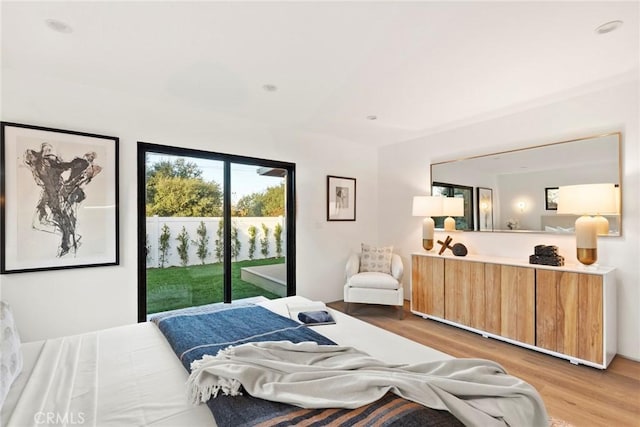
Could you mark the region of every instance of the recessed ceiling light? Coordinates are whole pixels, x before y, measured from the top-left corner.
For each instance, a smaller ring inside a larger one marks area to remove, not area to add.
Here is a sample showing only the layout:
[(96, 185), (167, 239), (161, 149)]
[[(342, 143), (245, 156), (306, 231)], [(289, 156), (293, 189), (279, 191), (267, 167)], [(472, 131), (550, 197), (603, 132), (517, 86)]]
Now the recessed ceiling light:
[(45, 22), (48, 27), (52, 30), (61, 33), (70, 33), (74, 30), (67, 24), (59, 20), (53, 19), (46, 19)]
[(265, 84), (261, 87), (266, 91), (269, 92), (273, 92), (277, 91), (277, 86), (273, 84)]
[(375, 115), (369, 115), (365, 118), (368, 120), (377, 120), (377, 116)]
[(617, 29), (623, 25), (623, 21), (618, 20), (614, 20), (603, 24), (599, 26), (594, 30), (598, 34), (605, 34), (613, 31)]

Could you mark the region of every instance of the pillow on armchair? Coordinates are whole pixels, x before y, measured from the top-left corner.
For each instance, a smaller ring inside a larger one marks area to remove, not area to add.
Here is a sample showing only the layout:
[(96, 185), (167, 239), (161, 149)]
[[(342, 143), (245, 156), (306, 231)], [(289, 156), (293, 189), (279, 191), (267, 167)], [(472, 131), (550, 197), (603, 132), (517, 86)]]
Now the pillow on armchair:
[(393, 246), (383, 247), (374, 247), (367, 244), (362, 244), (362, 249), (361, 251), (359, 272), (372, 272), (391, 273), (391, 264), (393, 252)]

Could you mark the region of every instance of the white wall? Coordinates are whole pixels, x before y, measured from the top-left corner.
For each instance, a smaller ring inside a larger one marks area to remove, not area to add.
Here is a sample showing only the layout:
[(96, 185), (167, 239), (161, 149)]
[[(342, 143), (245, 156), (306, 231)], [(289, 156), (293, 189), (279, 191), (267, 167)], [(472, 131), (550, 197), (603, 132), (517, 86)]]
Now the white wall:
[[(618, 354), (640, 360), (640, 268), (638, 262), (640, 251), (639, 171), (640, 167), (639, 140), (639, 82), (635, 80), (532, 109), (443, 132), (416, 140), (384, 147), (379, 152), (380, 240), (392, 243), (400, 249), (405, 263), (410, 262), (410, 253), (421, 250), (420, 229), (421, 219), (410, 216), (412, 195), (429, 193), (429, 163), (503, 150), (560, 141), (612, 131), (623, 131), (623, 229), (621, 237), (599, 238), (599, 263), (617, 267), (618, 299)], [(536, 244), (556, 244), (569, 263), (575, 263), (575, 236), (505, 233), (454, 233), (454, 242), (463, 242), (471, 253), (526, 259)], [(405, 274), (404, 281), (407, 293), (410, 276)], [(443, 233), (436, 233), (441, 240)]]
[[(141, 99), (92, 87), (80, 86), (35, 75), (17, 74), (5, 68), (2, 73), (2, 120), (120, 137), (120, 246), (121, 266), (19, 274), (0, 276), (2, 297), (13, 306), (20, 332), (25, 341), (76, 333), (135, 322), (137, 318), (137, 245), (136, 142), (141, 141), (286, 161), (296, 163), (297, 211), (297, 294), (325, 301), (342, 299), (344, 265), (351, 250), (357, 250), (361, 242), (377, 243), (377, 150), (365, 150), (350, 142), (320, 135), (303, 135), (287, 129), (273, 129), (207, 111), (188, 108), (174, 99)], [(326, 222), (326, 174), (357, 178), (357, 222)]]

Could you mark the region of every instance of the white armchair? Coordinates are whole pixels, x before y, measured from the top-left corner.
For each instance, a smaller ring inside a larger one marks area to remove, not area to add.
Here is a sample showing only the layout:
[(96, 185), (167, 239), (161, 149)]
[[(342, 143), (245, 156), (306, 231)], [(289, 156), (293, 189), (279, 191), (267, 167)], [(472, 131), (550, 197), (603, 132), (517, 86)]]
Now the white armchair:
[(346, 266), (346, 283), (344, 287), (344, 300), (346, 304), (346, 311), (349, 312), (350, 307), (350, 303), (360, 303), (390, 305), (399, 307), (399, 317), (402, 318), (404, 310), (404, 294), (401, 282), (404, 268), (400, 256), (396, 254), (392, 254), (391, 261), (391, 268), (389, 273), (369, 271), (363, 272), (360, 271), (361, 254), (354, 253), (350, 256)]

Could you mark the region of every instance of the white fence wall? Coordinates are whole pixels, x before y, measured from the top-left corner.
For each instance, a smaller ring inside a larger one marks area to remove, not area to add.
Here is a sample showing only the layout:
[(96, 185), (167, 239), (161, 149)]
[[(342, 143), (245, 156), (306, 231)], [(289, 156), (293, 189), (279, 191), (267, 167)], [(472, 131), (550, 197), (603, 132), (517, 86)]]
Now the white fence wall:
[[(148, 268), (160, 266), (159, 238), (161, 234), (162, 227), (166, 224), (170, 230), (170, 244), (168, 260), (164, 266), (181, 266), (181, 261), (177, 249), (180, 243), (176, 238), (184, 226), (189, 236), (189, 258), (188, 265), (199, 265), (201, 261), (197, 254), (197, 241), (199, 237), (196, 231), (203, 220), (207, 230), (209, 255), (205, 259), (205, 264), (217, 262), (215, 251), (215, 242), (218, 238), (217, 234), (219, 223), (222, 219), (218, 217), (159, 217), (155, 216), (146, 218), (147, 236), (147, 244), (149, 251), (146, 264)], [(269, 252), (267, 258), (276, 256), (276, 243), (274, 235), (275, 226), (279, 223), (282, 228), (282, 254), (285, 255), (286, 242), (284, 217), (237, 217), (232, 219), (232, 227), (238, 227), (238, 237), (241, 246), (237, 261), (249, 259), (249, 239), (248, 228), (252, 225), (256, 227), (256, 248), (254, 254), (254, 260), (263, 258), (260, 241), (264, 236), (262, 224), (266, 225), (269, 230)]]

